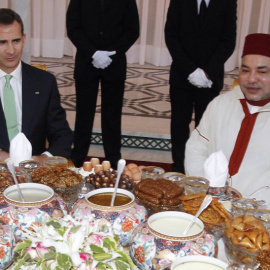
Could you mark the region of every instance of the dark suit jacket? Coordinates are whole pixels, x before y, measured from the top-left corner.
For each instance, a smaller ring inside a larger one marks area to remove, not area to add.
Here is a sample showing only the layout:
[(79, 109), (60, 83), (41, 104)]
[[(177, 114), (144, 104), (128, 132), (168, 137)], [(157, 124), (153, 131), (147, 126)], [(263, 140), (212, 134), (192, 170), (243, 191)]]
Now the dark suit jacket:
[(187, 87), (191, 86), (187, 79), (189, 75), (199, 67), (205, 71), (209, 76), (213, 83), (213, 88), (217, 88), (221, 90), (223, 86), (224, 68), (224, 64), (233, 52), (235, 47), (236, 35), (236, 17), (237, 5), (236, 0), (210, 0), (206, 15), (202, 25), (200, 25), (199, 20), (197, 6), (197, 0), (171, 0), (167, 16), (167, 21), (165, 27), (165, 37), (166, 43), (173, 60), (171, 67), (170, 78), (170, 84), (180, 87)]
[[(22, 62), (22, 131), (28, 139), (32, 145), (32, 155), (39, 155), (46, 151), (45, 146), (47, 138), (50, 147), (47, 149), (51, 154), (70, 158), (72, 139), (72, 133), (66, 119), (66, 114), (60, 103), (60, 95), (58, 91), (56, 80), (54, 76), (48, 72), (28, 65)], [(9, 142), (5, 118), (2, 106), (0, 106), (0, 149), (9, 152), (10, 143)]]
[[(124, 80), (126, 77), (126, 59), (125, 52), (129, 49), (139, 36), (139, 22), (136, 0), (71, 0), (67, 12), (67, 32), (68, 36), (77, 49), (75, 64), (75, 70), (74, 75), (75, 79), (84, 80), (90, 80), (102, 71), (102, 76), (109, 80)], [(116, 55), (111, 56), (113, 62), (105, 70), (97, 69), (92, 65), (92, 56), (97, 50), (112, 51), (116, 51)]]

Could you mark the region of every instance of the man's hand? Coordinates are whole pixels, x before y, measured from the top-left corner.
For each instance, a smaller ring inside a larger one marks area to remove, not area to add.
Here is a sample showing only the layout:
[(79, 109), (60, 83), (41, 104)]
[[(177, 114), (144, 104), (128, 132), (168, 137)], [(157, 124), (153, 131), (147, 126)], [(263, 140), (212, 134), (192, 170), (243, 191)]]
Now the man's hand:
[(8, 153), (4, 151), (0, 150), (0, 162), (3, 162), (10, 157), (9, 153)]
[(92, 57), (93, 59), (92, 64), (97, 68), (104, 69), (110, 65), (112, 61), (112, 59), (108, 56), (115, 55), (116, 53), (116, 51), (96, 51), (94, 55)]
[(45, 160), (49, 157), (48, 156), (44, 154), (37, 156), (33, 156), (32, 158), (37, 161), (40, 162), (41, 165), (44, 165)]

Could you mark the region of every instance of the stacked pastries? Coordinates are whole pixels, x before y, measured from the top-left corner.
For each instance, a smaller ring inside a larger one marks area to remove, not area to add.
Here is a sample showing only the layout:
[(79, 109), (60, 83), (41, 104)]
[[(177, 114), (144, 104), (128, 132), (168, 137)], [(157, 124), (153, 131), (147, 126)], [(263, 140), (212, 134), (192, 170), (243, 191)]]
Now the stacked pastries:
[(56, 166), (52, 168), (40, 167), (31, 173), (31, 178), (34, 183), (39, 183), (44, 184), (54, 189), (63, 189), (72, 187), (78, 185), (82, 183), (82, 176), (78, 174), (77, 174), (73, 171), (66, 168)]
[[(226, 222), (226, 230), (224, 234), (224, 240), (228, 255), (236, 261), (246, 264), (255, 264), (256, 257), (259, 253), (258, 259), (262, 259), (263, 253), (260, 254), (260, 252), (265, 251), (269, 255), (270, 247), (270, 238), (266, 228), (263, 224), (262, 221), (257, 219), (251, 215), (246, 214), (239, 216), (235, 217), (230, 221)], [(264, 268), (259, 269), (270, 269), (270, 263)]]
[[(216, 197), (213, 197), (212, 201), (208, 207), (201, 213), (199, 217), (204, 223), (208, 228), (214, 227), (218, 224), (223, 224), (225, 225), (226, 220), (230, 220), (230, 216), (226, 209), (223, 206)], [(181, 195), (180, 199), (183, 205), (183, 211), (192, 215), (196, 215), (205, 197), (205, 195), (199, 194), (194, 194), (190, 195)]]

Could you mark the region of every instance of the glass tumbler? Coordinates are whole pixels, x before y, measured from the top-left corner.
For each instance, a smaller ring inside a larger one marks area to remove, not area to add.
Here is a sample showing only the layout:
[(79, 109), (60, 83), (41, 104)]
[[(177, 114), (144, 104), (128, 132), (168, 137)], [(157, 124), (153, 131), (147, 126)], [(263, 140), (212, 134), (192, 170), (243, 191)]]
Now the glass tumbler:
[(165, 173), (165, 170), (162, 168), (154, 166), (146, 166), (148, 167), (144, 167), (141, 171), (141, 179), (143, 180), (149, 178), (155, 180), (162, 174)]
[(54, 156), (52, 157), (48, 157), (45, 161), (44, 163), (45, 167), (51, 168), (58, 167), (64, 168), (68, 168), (68, 160), (66, 158), (58, 156)]
[(240, 216), (246, 214), (253, 215), (255, 211), (255, 210), (259, 209), (260, 206), (259, 205), (255, 200), (246, 198), (240, 198), (232, 201), (232, 210), (231, 212), (233, 217)]
[(201, 177), (194, 176), (190, 176), (188, 177), (184, 177), (183, 180), (184, 191), (185, 195), (200, 194), (204, 195), (207, 193), (209, 186), (210, 181), (208, 179)]
[(183, 183), (182, 179), (187, 176), (184, 175), (184, 174), (176, 172), (166, 172), (164, 173), (160, 175), (159, 175), (157, 179), (164, 179), (169, 180), (173, 182), (182, 187), (183, 187)]
[(25, 177), (26, 177), (28, 182), (32, 182), (31, 179), (31, 173), (35, 170), (40, 167), (40, 162), (39, 162), (35, 160), (26, 160), (19, 163), (19, 169), (23, 174), (24, 172)]

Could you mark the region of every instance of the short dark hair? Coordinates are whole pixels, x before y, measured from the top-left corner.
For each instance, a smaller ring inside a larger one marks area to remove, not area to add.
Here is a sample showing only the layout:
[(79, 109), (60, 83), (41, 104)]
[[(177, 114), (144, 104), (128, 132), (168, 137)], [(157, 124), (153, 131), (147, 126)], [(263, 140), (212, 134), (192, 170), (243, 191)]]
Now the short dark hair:
[(24, 28), (22, 20), (19, 14), (18, 14), (14, 11), (10, 9), (6, 8), (0, 8), (0, 25), (9, 25), (14, 23), (14, 21), (18, 22), (19, 23), (21, 27), (21, 32), (23, 36), (24, 33)]

